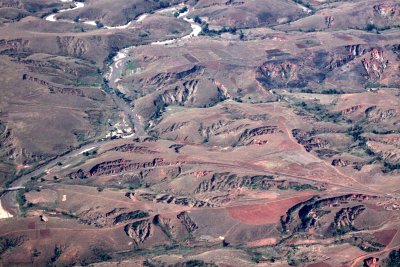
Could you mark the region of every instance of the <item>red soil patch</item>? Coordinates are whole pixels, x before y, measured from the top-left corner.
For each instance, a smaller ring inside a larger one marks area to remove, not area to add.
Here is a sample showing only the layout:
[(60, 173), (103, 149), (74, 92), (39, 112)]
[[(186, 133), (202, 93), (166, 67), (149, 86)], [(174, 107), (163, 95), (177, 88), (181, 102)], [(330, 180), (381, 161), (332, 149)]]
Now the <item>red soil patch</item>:
[(328, 264), (323, 262), (318, 262), (320, 263), (316, 263), (308, 265), (306, 266), (308, 267), (332, 267), (332, 266)]
[(275, 239), (277, 238), (265, 238), (267, 239), (263, 239), (252, 241), (247, 243), (247, 246), (252, 247), (257, 247), (271, 245), (275, 244), (277, 240)]
[(390, 243), (397, 232), (397, 230), (395, 229), (387, 229), (389, 230), (384, 230), (377, 232), (376, 232), (373, 234), (377, 241), (382, 244), (385, 245), (391, 244)]
[(279, 200), (274, 201), (266, 203), (260, 204), (245, 205), (236, 207), (230, 207), (226, 208), (230, 216), (234, 219), (242, 222), (246, 224), (255, 225), (259, 225), (270, 224), (278, 222), (281, 216), (284, 215), (289, 208), (298, 203), (308, 199), (313, 195), (307, 194), (306, 195), (298, 196), (290, 198)]

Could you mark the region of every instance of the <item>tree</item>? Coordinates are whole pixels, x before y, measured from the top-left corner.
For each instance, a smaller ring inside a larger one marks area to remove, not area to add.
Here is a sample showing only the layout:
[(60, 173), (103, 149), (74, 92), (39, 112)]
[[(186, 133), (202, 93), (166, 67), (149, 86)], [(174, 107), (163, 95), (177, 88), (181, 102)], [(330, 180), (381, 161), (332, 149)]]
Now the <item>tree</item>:
[(104, 24), (100, 21), (96, 20), (95, 23), (98, 29), (99, 28), (103, 28), (104, 26)]
[(396, 267), (400, 266), (400, 248), (399, 250), (395, 250), (391, 251), (386, 261), (386, 266), (389, 267)]
[(194, 22), (198, 24), (202, 24), (202, 21), (200, 17), (199, 16), (195, 16), (194, 18)]

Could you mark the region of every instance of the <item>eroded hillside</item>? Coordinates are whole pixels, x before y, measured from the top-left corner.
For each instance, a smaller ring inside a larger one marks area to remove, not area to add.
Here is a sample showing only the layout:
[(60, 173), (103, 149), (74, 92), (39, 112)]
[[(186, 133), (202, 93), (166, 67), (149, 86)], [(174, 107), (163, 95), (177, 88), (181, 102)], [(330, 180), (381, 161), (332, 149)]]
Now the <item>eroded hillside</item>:
[(400, 87), (400, 4), (396, 1), (238, 0), (228, 1), (213, 0), (187, 1), (93, 1), (34, 1), (2, 0), (0, 4), (0, 66), (2, 81), (0, 104), (0, 255), (2, 265), (57, 266), (274, 266), (397, 266), (400, 243)]

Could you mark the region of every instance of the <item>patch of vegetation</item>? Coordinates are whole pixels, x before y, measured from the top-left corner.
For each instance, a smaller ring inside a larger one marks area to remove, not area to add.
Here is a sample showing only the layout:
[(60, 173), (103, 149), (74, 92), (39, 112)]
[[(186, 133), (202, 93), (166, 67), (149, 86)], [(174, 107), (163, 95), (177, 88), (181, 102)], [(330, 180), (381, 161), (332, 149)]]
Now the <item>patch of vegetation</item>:
[(72, 219), (77, 219), (80, 217), (78, 217), (71, 212), (70, 211), (66, 212), (68, 211), (62, 211), (61, 213), (62, 215)]
[(56, 245), (54, 249), (54, 253), (50, 260), (53, 263), (57, 261), (57, 259), (61, 256), (62, 252), (62, 251), (61, 247)]
[(382, 266), (391, 267), (396, 267), (400, 266), (400, 249), (398, 250), (392, 250), (389, 254), (387, 259), (383, 262), (385, 264)]
[(178, 17), (179, 15), (188, 11), (188, 9), (185, 5), (184, 7), (180, 9), (176, 12), (174, 13), (174, 17)]
[(301, 5), (306, 7), (311, 10), (313, 10), (313, 8), (311, 4), (307, 2), (305, 2), (302, 0), (293, 0), (293, 2), (294, 2)]
[(385, 161), (383, 162), (384, 168), (383, 172), (385, 173), (389, 173), (396, 170), (400, 170), (400, 164), (396, 164)]
[(95, 23), (97, 28), (103, 28), (104, 26), (104, 24), (100, 21), (96, 20)]
[(349, 243), (352, 245), (357, 247), (363, 251), (368, 252), (375, 252), (379, 251), (386, 246), (374, 241), (374, 237), (371, 235), (354, 236), (356, 235), (352, 236), (353, 237), (338, 240), (337, 243)]
[(84, 156), (89, 157), (93, 157), (97, 155), (97, 150), (93, 150), (89, 151), (86, 151), (82, 153)]
[(146, 31), (139, 31), (141, 32), (137, 35), (142, 38), (149, 37), (150, 35), (150, 33)]
[(99, 247), (92, 247), (92, 251), (94, 255), (98, 260), (103, 261), (107, 261), (113, 258), (103, 249)]
[(322, 191), (326, 190), (326, 189), (315, 186), (308, 184), (293, 184), (295, 185), (290, 185), (289, 188), (292, 189), (296, 191), (313, 190), (318, 191)]
[(301, 93), (310, 93), (310, 94), (314, 93), (318, 94), (318, 93), (322, 94), (326, 94), (330, 95), (335, 94), (345, 94), (345, 91), (341, 90), (334, 89), (330, 88), (331, 89), (325, 89), (320, 92), (312, 90), (313, 89), (306, 88), (308, 89), (301, 89)]
[(194, 22), (198, 24), (202, 24), (203, 22), (199, 16), (195, 16), (193, 20), (194, 20)]
[(301, 108), (309, 113), (313, 114), (316, 118), (316, 119), (328, 122), (335, 122), (335, 123), (343, 120), (343, 118), (340, 112), (335, 112), (331, 113), (325, 106), (315, 102), (309, 103), (303, 101), (301, 102), (294, 102), (293, 106)]
[(29, 192), (29, 190), (27, 189), (23, 190), (18, 190), (18, 191), (16, 195), (16, 200), (19, 206), (21, 212), (23, 216), (25, 216), (27, 209), (32, 206), (32, 203), (31, 203), (26, 200), (25, 193)]
[(365, 28), (366, 31), (371, 32), (378, 29), (376, 25), (372, 23), (368, 23)]
[(16, 247), (20, 245), (24, 242), (24, 238), (22, 237), (10, 238), (12, 237), (0, 237), (0, 255), (12, 248)]
[(206, 23), (202, 25), (202, 30), (201, 34), (203, 35), (212, 36), (222, 35), (220, 34), (227, 33), (236, 34), (237, 32), (237, 28), (235, 27), (227, 27), (225, 26), (221, 28), (223, 29), (217, 30), (209, 29), (209, 25)]

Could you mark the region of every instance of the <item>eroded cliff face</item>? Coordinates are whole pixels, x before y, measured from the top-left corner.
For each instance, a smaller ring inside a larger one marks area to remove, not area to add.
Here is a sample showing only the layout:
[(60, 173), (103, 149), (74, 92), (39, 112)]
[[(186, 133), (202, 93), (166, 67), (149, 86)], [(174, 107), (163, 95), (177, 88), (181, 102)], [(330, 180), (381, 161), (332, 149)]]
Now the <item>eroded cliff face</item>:
[(374, 12), (378, 14), (383, 17), (388, 18), (399, 17), (400, 15), (400, 6), (398, 3), (392, 2), (384, 2), (380, 4), (378, 4), (373, 6)]
[(136, 246), (139, 246), (153, 235), (153, 227), (152, 223), (148, 220), (144, 220), (138, 221), (125, 225), (124, 230), (127, 235), (131, 238)]
[(318, 137), (314, 137), (312, 133), (303, 131), (299, 129), (293, 129), (292, 132), (293, 136), (295, 137), (299, 144), (302, 144), (306, 150), (306, 151), (310, 152), (314, 149), (324, 149), (329, 148), (329, 142)]
[(56, 40), (58, 46), (60, 51), (60, 54), (70, 56), (77, 57), (81, 57), (86, 54), (89, 49), (88, 50), (88, 45), (86, 41), (77, 37), (70, 36), (67, 36), (63, 37), (57, 37)]
[[(262, 83), (266, 89), (289, 88), (302, 88), (306, 87), (318, 89), (323, 85), (325, 81), (331, 82), (341, 76), (341, 79), (353, 79), (351, 82), (356, 86), (361, 88), (371, 82), (378, 82), (386, 84), (394, 84), (398, 83), (397, 64), (391, 64), (399, 59), (392, 55), (397, 53), (396, 47), (378, 47), (362, 44), (355, 44), (338, 47), (332, 51), (325, 51), (322, 49), (302, 53), (296, 56), (291, 55), (289, 60), (284, 57), (266, 61), (256, 71), (256, 79)], [(343, 76), (344, 67), (347, 75)]]
[[(281, 219), (281, 226), (284, 232), (310, 231), (310, 229), (317, 229), (322, 234), (328, 236), (342, 234), (356, 229), (354, 226), (354, 221), (365, 209), (364, 205), (359, 204), (370, 199), (376, 199), (379, 197), (360, 194), (348, 194), (346, 195), (324, 198), (315, 197), (291, 207)], [(331, 213), (335, 214), (332, 219)]]
[(198, 228), (197, 224), (193, 221), (191, 217), (190, 217), (188, 212), (182, 212), (177, 215), (177, 217), (184, 226), (189, 234), (193, 233)]
[(22, 79), (28, 81), (36, 83), (41, 85), (47, 87), (50, 93), (79, 96), (79, 97), (83, 97), (85, 96), (82, 90), (78, 88), (74, 88), (62, 87), (54, 85), (45, 80), (32, 76), (28, 74), (23, 74)]
[(209, 179), (202, 181), (194, 191), (195, 194), (199, 194), (215, 192), (232, 192), (237, 189), (246, 188), (252, 190), (261, 190), (278, 189), (285, 190), (289, 189), (296, 190), (303, 190), (307, 189), (318, 190), (323, 190), (323, 187), (312, 186), (308, 184), (303, 184), (298, 182), (283, 180), (275, 180), (273, 176), (264, 175), (246, 176), (240, 176), (236, 174), (230, 173), (216, 173)]
[(273, 88), (276, 87), (304, 87), (307, 82), (300, 79), (298, 72), (298, 66), (295, 62), (285, 61), (283, 62), (268, 62), (263, 64), (259, 69), (257, 73), (257, 77), (256, 78)]
[(383, 74), (383, 73), (388, 66), (389, 62), (387, 59), (385, 59), (383, 50), (376, 48), (374, 48), (370, 53), (370, 57), (364, 58), (362, 61), (363, 66), (366, 72), (369, 79), (372, 80), (380, 80)]
[(169, 194), (144, 193), (140, 193), (139, 192), (138, 197), (144, 200), (156, 202), (154, 203), (162, 203), (179, 205), (184, 206), (201, 208), (204, 207), (214, 207), (219, 206), (218, 203), (215, 203), (201, 200), (197, 199), (192, 196), (176, 196)]

